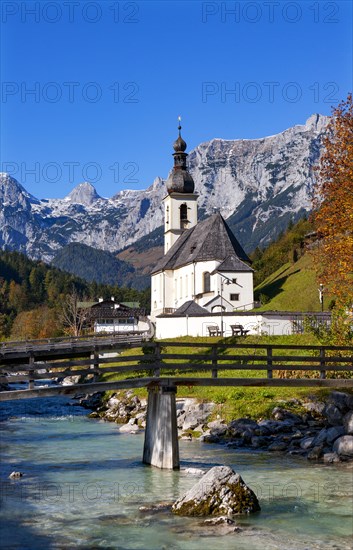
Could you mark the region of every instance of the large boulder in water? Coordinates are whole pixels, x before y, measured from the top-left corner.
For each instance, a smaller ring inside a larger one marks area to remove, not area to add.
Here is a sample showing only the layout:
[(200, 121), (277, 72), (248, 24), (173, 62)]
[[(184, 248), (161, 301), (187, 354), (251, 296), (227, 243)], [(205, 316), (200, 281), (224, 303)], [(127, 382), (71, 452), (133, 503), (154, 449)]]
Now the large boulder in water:
[(227, 466), (217, 466), (208, 471), (187, 493), (176, 501), (172, 507), (172, 512), (179, 515), (186, 516), (216, 516), (242, 514), (256, 512), (260, 510), (260, 506), (255, 494), (244, 482), (240, 475)]

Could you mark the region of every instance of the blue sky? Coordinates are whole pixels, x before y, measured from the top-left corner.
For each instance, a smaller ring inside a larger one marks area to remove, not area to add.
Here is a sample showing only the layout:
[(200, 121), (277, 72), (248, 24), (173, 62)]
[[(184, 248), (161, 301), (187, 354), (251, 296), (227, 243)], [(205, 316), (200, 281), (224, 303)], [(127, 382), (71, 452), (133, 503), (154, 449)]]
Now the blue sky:
[(30, 192), (39, 198), (63, 197), (76, 185), (85, 180), (91, 181), (101, 196), (111, 196), (123, 189), (147, 188), (156, 176), (166, 177), (172, 165), (172, 143), (177, 135), (177, 116), (182, 115), (183, 134), (189, 151), (200, 143), (216, 137), (227, 139), (256, 138), (274, 134), (296, 124), (302, 124), (313, 113), (330, 114), (332, 108), (352, 90), (352, 4), (350, 0), (330, 2), (318, 1), (236, 1), (226, 2), (204, 1), (118, 1), (16, 2), (3, 0), (1, 7), (2, 30), (1, 37), (1, 169), (7, 169)]

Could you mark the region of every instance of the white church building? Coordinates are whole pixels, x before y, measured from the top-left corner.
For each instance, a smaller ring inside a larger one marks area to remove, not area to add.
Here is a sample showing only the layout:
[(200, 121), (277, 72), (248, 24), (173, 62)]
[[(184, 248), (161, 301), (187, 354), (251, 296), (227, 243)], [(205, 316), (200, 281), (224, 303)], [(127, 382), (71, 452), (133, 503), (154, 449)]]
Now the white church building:
[(250, 266), (248, 257), (220, 213), (198, 222), (197, 207), (197, 195), (194, 191), (194, 182), (186, 167), (186, 144), (180, 134), (181, 127), (179, 125), (179, 136), (174, 144), (174, 166), (167, 180), (167, 195), (164, 199), (164, 256), (157, 264), (152, 272), (151, 291), (151, 319), (155, 322), (158, 316), (174, 314), (187, 303), (191, 313), (208, 314), (249, 310), (254, 308), (253, 287), (253, 270)]

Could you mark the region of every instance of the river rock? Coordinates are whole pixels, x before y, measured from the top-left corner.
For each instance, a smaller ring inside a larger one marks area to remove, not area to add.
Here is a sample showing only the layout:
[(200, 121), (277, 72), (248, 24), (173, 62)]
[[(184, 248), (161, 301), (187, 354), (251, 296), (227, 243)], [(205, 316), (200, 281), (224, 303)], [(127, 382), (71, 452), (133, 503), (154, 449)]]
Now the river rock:
[(343, 426), (334, 426), (332, 427), (327, 429), (326, 441), (328, 445), (332, 445), (337, 438), (343, 435), (344, 435), (345, 431)]
[(323, 445), (318, 445), (313, 447), (308, 454), (307, 457), (310, 460), (319, 460), (323, 453)]
[(108, 409), (109, 408), (117, 408), (121, 402), (121, 400), (115, 395), (113, 395), (107, 402)]
[(74, 375), (70, 376), (63, 378), (61, 383), (63, 386), (67, 386), (79, 384), (83, 380), (83, 376), (81, 375)]
[(221, 525), (223, 524), (232, 525), (236, 524), (234, 523), (236, 522), (227, 516), (220, 516), (218, 517), (212, 518), (204, 520), (204, 525)]
[(306, 410), (315, 415), (322, 416), (324, 412), (326, 406), (324, 402), (316, 401), (310, 401), (306, 403), (303, 403), (303, 406)]
[(19, 478), (23, 477), (24, 474), (21, 472), (17, 471), (13, 471), (9, 476), (10, 479), (19, 479)]
[(96, 392), (92, 394), (88, 394), (81, 398), (79, 402), (80, 406), (81, 406), (88, 409), (96, 409), (101, 405), (102, 399), (104, 392)]
[(228, 427), (223, 421), (219, 420), (215, 420), (215, 421), (210, 422), (206, 425), (211, 431), (211, 436), (215, 436), (219, 437), (225, 435), (228, 429)]
[(325, 407), (324, 412), (324, 414), (327, 419), (328, 423), (334, 426), (338, 425), (342, 425), (343, 417), (341, 411), (334, 404), (330, 403)]
[(189, 468), (185, 468), (185, 470), (182, 470), (187, 474), (197, 476), (203, 476), (205, 473), (205, 471), (199, 468), (195, 468), (191, 467)]
[(241, 418), (230, 422), (228, 425), (229, 434), (233, 437), (243, 437), (244, 432), (251, 433), (253, 434), (258, 428), (258, 424), (254, 420), (246, 418)]
[(194, 430), (199, 426), (205, 424), (214, 406), (214, 403), (200, 403), (195, 399), (189, 398), (191, 399), (177, 399), (176, 405), (177, 415), (177, 423), (178, 427), (181, 431)]
[(353, 394), (347, 394), (347, 407), (349, 410), (353, 410)]
[(328, 430), (325, 428), (323, 428), (315, 437), (313, 444), (314, 447), (318, 445), (323, 445), (326, 441)]
[[(293, 424), (290, 422), (286, 421), (280, 422), (282, 421), (272, 420), (263, 420), (258, 423), (259, 428), (260, 426), (260, 430), (263, 429), (267, 430), (268, 435), (269, 434), (274, 434), (284, 432), (288, 432), (292, 431)], [(262, 433), (258, 434), (261, 435), (265, 435)]]
[(349, 395), (343, 392), (336, 391), (332, 391), (334, 392), (331, 392), (328, 398), (328, 402), (331, 403), (338, 408), (341, 412), (345, 413), (349, 409), (348, 405), (347, 400), (348, 402)]
[(216, 516), (240, 514), (256, 512), (260, 510), (260, 506), (257, 498), (255, 494), (244, 482), (240, 475), (227, 466), (216, 466), (210, 470), (183, 496), (176, 501), (172, 507), (172, 512), (178, 515), (187, 516)]
[(330, 453), (326, 453), (323, 455), (323, 459), (324, 463), (330, 464), (340, 462), (340, 459), (336, 452), (328, 452)]
[(344, 416), (343, 423), (345, 431), (347, 434), (352, 435), (353, 433), (353, 411), (350, 411)]
[(300, 447), (305, 450), (306, 450), (313, 446), (313, 443), (315, 439), (315, 437), (305, 437), (300, 443)]
[(334, 443), (333, 447), (333, 451), (337, 453), (340, 457), (344, 457), (351, 458), (353, 457), (353, 436), (351, 435), (346, 435), (339, 437)]
[(139, 431), (139, 428), (137, 424), (132, 424), (128, 423), (126, 424), (125, 424), (120, 427), (119, 426), (119, 431), (125, 433), (135, 433)]
[(291, 412), (285, 409), (279, 407), (275, 407), (272, 412), (272, 415), (275, 420), (284, 421), (284, 420), (289, 421), (290, 421), (294, 424), (297, 424), (302, 422), (302, 418), (298, 415)]

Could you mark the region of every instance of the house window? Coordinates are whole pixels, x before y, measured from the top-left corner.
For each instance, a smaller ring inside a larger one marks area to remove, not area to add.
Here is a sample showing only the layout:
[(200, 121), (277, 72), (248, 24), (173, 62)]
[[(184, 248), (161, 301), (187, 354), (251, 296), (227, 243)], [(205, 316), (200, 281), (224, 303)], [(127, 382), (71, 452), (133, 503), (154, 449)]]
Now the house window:
[(203, 292), (205, 293), (210, 292), (211, 288), (210, 279), (210, 273), (208, 272), (204, 272), (203, 277)]
[(240, 298), (239, 297), (240, 295), (235, 293), (231, 293), (230, 296), (230, 301), (239, 301)]
[(187, 297), (189, 293), (188, 292), (188, 275), (186, 275), (185, 278), (185, 283), (184, 296)]
[(182, 229), (186, 229), (187, 227), (188, 222), (187, 215), (187, 207), (186, 203), (183, 203), (180, 207), (180, 228)]

